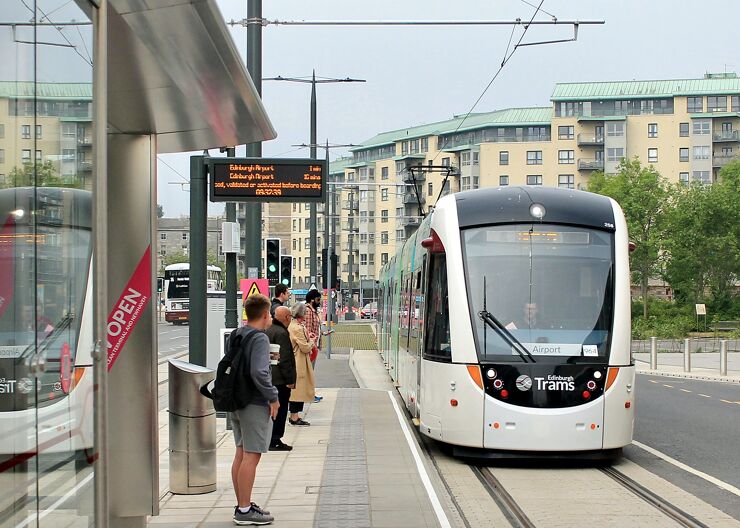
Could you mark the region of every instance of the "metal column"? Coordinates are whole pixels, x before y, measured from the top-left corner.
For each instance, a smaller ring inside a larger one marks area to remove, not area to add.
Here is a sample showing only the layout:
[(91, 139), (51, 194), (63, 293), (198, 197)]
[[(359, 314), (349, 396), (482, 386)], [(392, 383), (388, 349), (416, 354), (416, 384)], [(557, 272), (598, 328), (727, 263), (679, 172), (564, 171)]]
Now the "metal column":
[(728, 359), (727, 340), (720, 340), (720, 374), (726, 376), (728, 372)]
[(687, 337), (684, 341), (684, 372), (691, 372), (691, 339)]
[(651, 370), (657, 370), (657, 363), (658, 365), (657, 356), (657, 337), (650, 337), (650, 366)]
[[(247, 0), (247, 19), (253, 21), (247, 25), (247, 69), (257, 91), (261, 96), (262, 78), (262, 0)], [(261, 215), (261, 203), (248, 202), (244, 204), (245, 218), (245, 233), (243, 253), (244, 254), (245, 272), (249, 278), (249, 268), (256, 268), (257, 272), (256, 278), (261, 275), (261, 250), (262, 246), (261, 227), (262, 220)], [(251, 157), (261, 157), (262, 153), (261, 142), (246, 145), (246, 156)]]
[[(317, 280), (317, 207), (316, 202), (310, 202), (310, 237), (311, 241), (310, 248), (310, 279), (311, 283), (315, 284)], [(316, 144), (317, 138), (317, 118), (316, 95), (315, 70), (312, 77), (311, 103), (310, 118), (311, 118), (310, 143), (310, 157), (317, 160), (317, 148)]]
[(206, 295), (207, 287), (206, 278), (207, 256), (207, 193), (205, 156), (191, 156), (190, 163), (190, 224), (189, 317), (189, 359), (191, 363), (202, 366), (206, 366)]
[[(238, 319), (237, 308), (237, 294), (238, 290), (237, 281), (237, 272), (236, 268), (237, 262), (237, 253), (225, 253), (225, 260), (226, 273), (225, 326), (227, 328), (236, 328)], [(227, 202), (225, 206), (226, 222), (236, 222), (236, 203), (232, 202)], [(227, 157), (235, 157), (235, 148), (231, 147), (226, 149)]]

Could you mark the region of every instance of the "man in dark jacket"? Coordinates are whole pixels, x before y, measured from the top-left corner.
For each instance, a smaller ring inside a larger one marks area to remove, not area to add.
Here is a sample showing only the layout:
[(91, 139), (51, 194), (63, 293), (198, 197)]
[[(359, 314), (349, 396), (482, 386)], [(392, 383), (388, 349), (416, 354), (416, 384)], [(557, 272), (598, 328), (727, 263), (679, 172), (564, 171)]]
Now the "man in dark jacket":
[(295, 387), (296, 377), (296, 369), (294, 353), (287, 328), (291, 320), (291, 313), (289, 308), (282, 306), (278, 306), (275, 311), (273, 323), (266, 331), (271, 344), (276, 344), (280, 346), (280, 358), (277, 365), (272, 365), (272, 381), (278, 391), (278, 398), (280, 405), (273, 425), (271, 442), (269, 449), (273, 451), (289, 451), (293, 448), (282, 441), (282, 437), (284, 433), (288, 410), (288, 406), (291, 390)]
[(283, 284), (276, 284), (274, 292), (275, 296), (272, 300), (270, 314), (274, 319), (275, 315), (275, 311), (278, 306), (283, 306), (290, 296), (290, 292), (288, 287)]

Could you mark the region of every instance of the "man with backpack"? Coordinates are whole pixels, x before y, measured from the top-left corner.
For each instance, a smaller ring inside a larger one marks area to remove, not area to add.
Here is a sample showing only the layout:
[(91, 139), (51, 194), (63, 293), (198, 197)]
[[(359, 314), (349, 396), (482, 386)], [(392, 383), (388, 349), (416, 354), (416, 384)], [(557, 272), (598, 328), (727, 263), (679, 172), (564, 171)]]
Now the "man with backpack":
[(238, 525), (269, 524), (275, 519), (268, 511), (262, 509), (250, 500), (256, 475), (256, 469), (262, 454), (268, 451), (271, 442), (272, 422), (276, 416), (280, 405), (278, 401), (278, 391), (271, 381), (269, 340), (264, 331), (272, 324), (270, 300), (265, 295), (256, 294), (248, 297), (245, 303), (245, 309), (248, 320), (247, 325), (233, 332), (229, 340), (229, 352), (233, 346), (239, 346), (242, 358), (231, 363), (243, 375), (235, 380), (235, 384), (240, 382), (250, 388), (249, 395), (245, 406), (229, 413), (236, 445), (236, 451), (232, 467), (232, 479), (238, 503), (234, 515), (234, 523)]

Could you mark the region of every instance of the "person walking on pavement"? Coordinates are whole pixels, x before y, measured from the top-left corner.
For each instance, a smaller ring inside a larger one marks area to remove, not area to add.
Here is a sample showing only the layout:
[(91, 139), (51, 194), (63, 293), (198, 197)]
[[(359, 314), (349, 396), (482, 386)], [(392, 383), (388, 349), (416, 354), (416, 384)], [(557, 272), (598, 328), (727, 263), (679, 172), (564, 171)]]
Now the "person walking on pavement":
[(295, 388), (296, 376), (296, 365), (293, 349), (288, 330), (292, 317), (290, 309), (284, 306), (277, 306), (272, 326), (265, 331), (271, 344), (276, 344), (280, 346), (280, 358), (277, 365), (272, 366), (271, 370), (273, 383), (277, 389), (280, 406), (273, 425), (272, 436), (269, 451), (292, 451), (292, 446), (285, 444), (282, 440), (286, 425), (291, 389)]
[(306, 307), (305, 303), (298, 303), (291, 308), (293, 318), (288, 328), (296, 364), (296, 386), (291, 392), (289, 407), (290, 414), (289, 423), (295, 426), (309, 426), (310, 423), (301, 418), (299, 413), (303, 411), (304, 403), (314, 401), (315, 395), (315, 383), (313, 369), (310, 360), (310, 354), (315, 344), (308, 336), (305, 324)]
[(232, 466), (232, 480), (238, 503), (234, 513), (233, 522), (238, 525), (269, 524), (274, 520), (269, 511), (264, 510), (251, 501), (251, 497), (256, 475), (256, 470), (262, 454), (268, 451), (272, 429), (272, 420), (276, 417), (279, 407), (278, 390), (273, 386), (270, 371), (269, 350), (269, 340), (264, 332), (273, 323), (270, 314), (270, 301), (265, 295), (257, 294), (248, 297), (245, 303), (245, 310), (249, 321), (242, 332), (243, 339), (248, 341), (241, 353), (246, 355), (244, 363), (247, 367), (244, 383), (251, 384), (251, 399), (245, 407), (228, 414), (233, 428), (236, 450)]
[(274, 318), (276, 308), (279, 306), (283, 306), (290, 296), (290, 292), (287, 286), (283, 284), (277, 284), (275, 287), (275, 296), (272, 300), (270, 311), (270, 315)]
[[(316, 344), (310, 356), (312, 367), (315, 368), (318, 352), (321, 347), (321, 324), (318, 309), (321, 303), (321, 293), (317, 290), (310, 290), (306, 296), (306, 309), (305, 325), (310, 339), (314, 340)], [(313, 402), (317, 403), (321, 401), (323, 397), (316, 395)]]

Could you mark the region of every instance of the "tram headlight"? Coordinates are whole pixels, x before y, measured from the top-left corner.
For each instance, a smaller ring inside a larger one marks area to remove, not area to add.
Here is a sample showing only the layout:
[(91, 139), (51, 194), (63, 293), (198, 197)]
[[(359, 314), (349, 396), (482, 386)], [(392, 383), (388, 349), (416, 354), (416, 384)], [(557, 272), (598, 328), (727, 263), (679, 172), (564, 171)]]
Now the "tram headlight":
[(541, 204), (537, 203), (533, 203), (529, 209), (531, 216), (539, 220), (540, 220), (545, 216), (546, 212), (545, 207)]
[(17, 220), (22, 219), (25, 215), (25, 211), (21, 208), (11, 211), (11, 213), (15, 218)]

